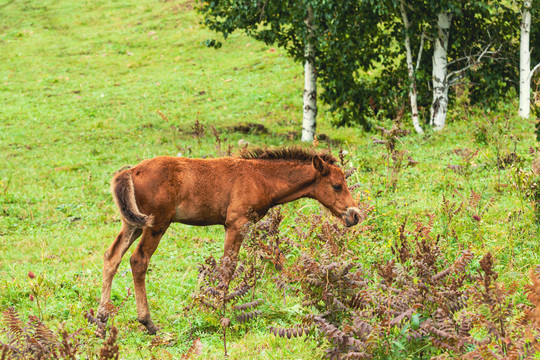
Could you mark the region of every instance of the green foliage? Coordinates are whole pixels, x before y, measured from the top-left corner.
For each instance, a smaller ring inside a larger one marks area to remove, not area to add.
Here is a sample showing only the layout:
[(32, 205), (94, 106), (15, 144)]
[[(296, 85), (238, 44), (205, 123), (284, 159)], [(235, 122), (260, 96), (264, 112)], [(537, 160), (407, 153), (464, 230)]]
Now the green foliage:
[[(374, 59), (390, 59), (392, 39), (377, 25), (385, 14), (373, 11), (368, 3), (349, 0), (346, 1), (305, 2), (261, 1), (238, 2), (234, 1), (206, 1), (200, 3), (199, 11), (204, 14), (204, 22), (209, 28), (222, 34), (226, 38), (236, 30), (244, 31), (250, 36), (267, 44), (274, 44), (284, 48), (294, 60), (303, 63), (305, 59), (305, 49), (307, 41), (307, 28), (305, 22), (308, 6), (312, 6), (314, 11), (313, 27), (311, 28), (315, 53), (314, 60), (318, 78), (323, 88), (322, 99), (331, 105), (331, 111), (341, 111), (341, 124), (350, 124), (359, 122), (368, 129), (369, 125), (364, 118), (372, 90), (367, 86), (368, 78), (359, 74), (372, 66)], [(208, 41), (213, 44), (213, 40)]]
[[(249, 1), (245, 2), (212, 0), (200, 2), (199, 10), (204, 16), (204, 22), (207, 27), (222, 34), (226, 38), (236, 30), (241, 30), (257, 40), (283, 47), (294, 60), (303, 63), (308, 31), (305, 22), (308, 5), (314, 9), (312, 37), (315, 50), (314, 62), (317, 69), (317, 76), (323, 90), (320, 98), (330, 105), (330, 110), (338, 115), (334, 123), (341, 125), (361, 124), (365, 129), (370, 129), (369, 112), (387, 111), (393, 116), (407, 103), (408, 79), (404, 53), (404, 32), (399, 1), (329, 1), (317, 2)], [(444, 10), (453, 15), (448, 53), (448, 82), (454, 84), (469, 83), (469, 103), (493, 104), (511, 89), (517, 87), (518, 41), (519, 18), (517, 9), (504, 1), (444, 1), (407, 1), (406, 10), (411, 26), (409, 33), (414, 59), (419, 64), (414, 74), (420, 109), (428, 109), (430, 102), (433, 43), (437, 38), (437, 15)], [(207, 40), (210, 46), (219, 45), (215, 40)]]

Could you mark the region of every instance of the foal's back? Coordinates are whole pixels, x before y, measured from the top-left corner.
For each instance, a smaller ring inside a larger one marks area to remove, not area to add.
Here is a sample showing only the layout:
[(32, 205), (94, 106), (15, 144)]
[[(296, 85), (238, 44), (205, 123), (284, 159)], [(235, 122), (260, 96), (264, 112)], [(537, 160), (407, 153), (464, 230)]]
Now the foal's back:
[[(242, 159), (229, 157), (213, 159), (193, 159), (163, 156), (147, 160), (128, 170), (132, 176), (137, 204), (142, 213), (155, 214), (161, 217), (170, 217), (171, 221), (194, 225), (205, 225), (224, 224), (232, 195), (243, 190), (253, 182), (257, 176), (249, 162)], [(240, 190), (240, 184), (245, 188)]]

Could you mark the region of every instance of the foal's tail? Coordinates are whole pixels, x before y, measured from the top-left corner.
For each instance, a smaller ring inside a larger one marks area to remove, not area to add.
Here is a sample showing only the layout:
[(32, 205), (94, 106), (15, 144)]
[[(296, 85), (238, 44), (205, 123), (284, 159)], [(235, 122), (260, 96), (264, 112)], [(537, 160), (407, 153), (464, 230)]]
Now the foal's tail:
[(140, 212), (136, 203), (135, 194), (131, 171), (127, 170), (119, 173), (113, 178), (111, 185), (111, 190), (116, 204), (124, 221), (130, 224), (140, 228), (152, 226), (153, 220), (154, 219), (152, 215), (145, 215)]

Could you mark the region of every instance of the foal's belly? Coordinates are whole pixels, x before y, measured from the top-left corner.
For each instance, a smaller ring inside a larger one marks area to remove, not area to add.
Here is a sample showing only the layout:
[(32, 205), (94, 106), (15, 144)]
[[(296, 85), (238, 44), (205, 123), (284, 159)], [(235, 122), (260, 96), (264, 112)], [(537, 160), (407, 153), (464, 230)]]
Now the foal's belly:
[(221, 212), (208, 206), (198, 206), (197, 208), (191, 209), (184, 207), (178, 206), (175, 211), (175, 215), (172, 221), (185, 224), (199, 226), (203, 226), (225, 224), (225, 217), (221, 213)]

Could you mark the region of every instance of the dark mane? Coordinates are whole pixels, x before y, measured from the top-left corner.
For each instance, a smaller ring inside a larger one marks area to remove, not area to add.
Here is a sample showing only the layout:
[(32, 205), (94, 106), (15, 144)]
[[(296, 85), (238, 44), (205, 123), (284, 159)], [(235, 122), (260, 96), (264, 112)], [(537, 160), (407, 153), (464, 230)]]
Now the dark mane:
[(335, 164), (338, 160), (332, 155), (326, 151), (318, 152), (310, 149), (306, 149), (298, 147), (285, 147), (281, 148), (273, 149), (258, 148), (246, 150), (240, 154), (241, 158), (249, 160), (255, 159), (260, 160), (291, 160), (301, 162), (311, 162), (314, 156), (318, 155), (326, 162), (330, 164)]

